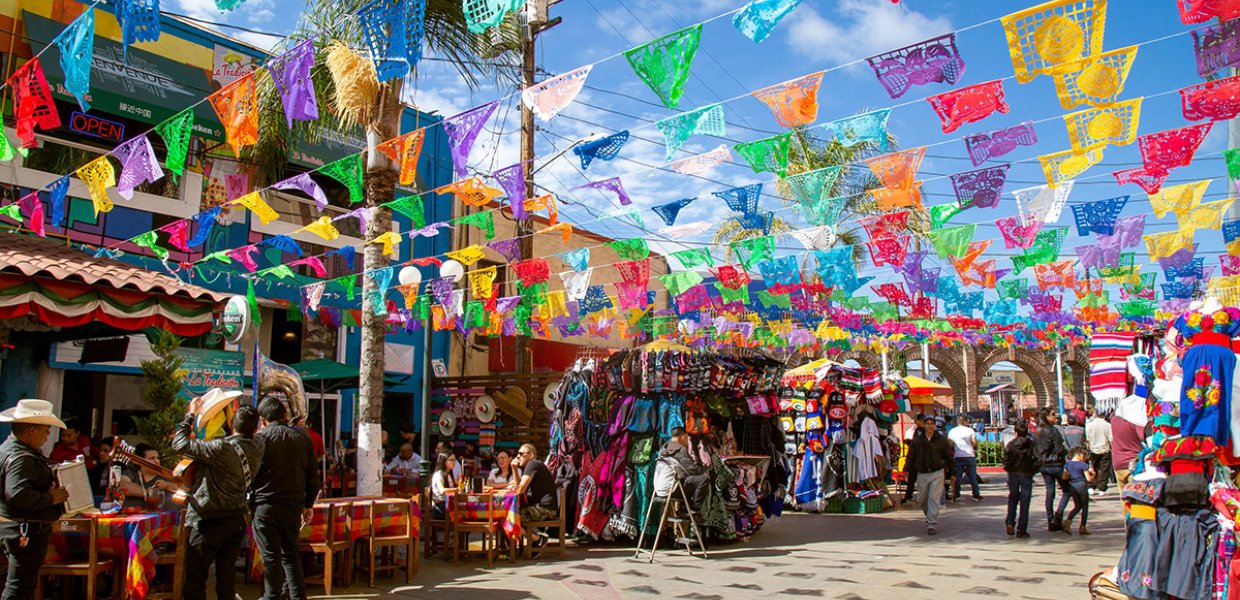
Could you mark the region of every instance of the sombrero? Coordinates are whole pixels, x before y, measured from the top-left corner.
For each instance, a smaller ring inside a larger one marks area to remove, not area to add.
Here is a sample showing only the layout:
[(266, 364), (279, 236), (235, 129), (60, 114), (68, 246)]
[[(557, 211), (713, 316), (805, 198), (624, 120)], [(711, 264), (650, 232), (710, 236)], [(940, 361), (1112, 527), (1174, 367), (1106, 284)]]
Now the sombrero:
[(444, 436), (452, 436), (455, 432), (457, 418), (455, 413), (450, 409), (442, 412), (438, 422), (440, 434)]
[(220, 388), (212, 388), (201, 396), (195, 423), (197, 428), (201, 428), (227, 407), (231, 405), (234, 400), (243, 394), (240, 390), (225, 391)]
[(0, 412), (0, 422), (15, 423), (24, 423), (53, 426), (63, 429), (67, 426), (53, 414), (53, 404), (45, 400), (35, 399), (23, 399), (18, 401), (16, 406)]
[(495, 417), (496, 407), (494, 400), (491, 396), (484, 394), (475, 398), (473, 408), (477, 419), (482, 423), (489, 423), (493, 421)]

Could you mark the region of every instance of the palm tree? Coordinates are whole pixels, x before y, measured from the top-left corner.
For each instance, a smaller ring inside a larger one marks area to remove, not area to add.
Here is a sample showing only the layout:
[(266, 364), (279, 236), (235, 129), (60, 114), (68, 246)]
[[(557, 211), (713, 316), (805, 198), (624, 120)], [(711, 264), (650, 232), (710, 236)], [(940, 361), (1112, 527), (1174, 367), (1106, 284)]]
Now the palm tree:
[[(369, 63), (356, 60), (358, 48), (363, 48), (362, 24), (355, 15), (370, 0), (313, 0), (306, 6), (297, 30), (289, 37), (287, 48), (314, 37), (317, 63), (312, 73), (321, 115), (319, 121), (286, 126), (280, 98), (269, 76), (259, 77), (260, 139), (250, 158), (260, 166), (260, 181), (270, 182), (281, 178), (291, 150), (303, 142), (314, 142), (328, 127), (343, 132), (365, 131), (367, 149), (364, 174), (365, 204), (373, 210), (365, 232), (364, 268), (367, 273), (390, 264), (379, 245), (370, 242), (391, 229), (392, 211), (382, 204), (393, 200), (398, 167), (374, 149), (379, 143), (398, 136), (403, 106), (400, 99), (401, 79), (379, 84)], [(510, 53), (521, 45), (519, 29), (512, 21), (481, 36), (469, 32), (460, 0), (426, 0), (424, 49), (428, 53), (447, 60), (470, 86), (476, 86), (483, 76), (515, 80), (518, 62)], [(383, 391), (385, 315), (374, 314), (369, 293), (379, 286), (370, 276), (362, 276), (361, 368), (358, 420), (358, 494), (381, 494), (381, 470), (382, 450), (380, 442)], [(351, 58), (356, 67), (339, 80), (333, 78), (329, 62)], [(359, 86), (370, 93), (357, 94)]]

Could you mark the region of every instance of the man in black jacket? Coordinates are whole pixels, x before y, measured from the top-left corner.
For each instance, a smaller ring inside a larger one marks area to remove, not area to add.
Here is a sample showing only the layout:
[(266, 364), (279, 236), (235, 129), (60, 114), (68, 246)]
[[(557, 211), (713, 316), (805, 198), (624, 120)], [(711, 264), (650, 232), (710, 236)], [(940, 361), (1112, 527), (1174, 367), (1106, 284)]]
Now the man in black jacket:
[(12, 433), (0, 447), (0, 487), (0, 516), (5, 519), (0, 525), (0, 541), (9, 560), (7, 576), (3, 593), (0, 597), (4, 600), (26, 600), (33, 597), (40, 570), (46, 554), (52, 529), (51, 524), (63, 515), (63, 504), (69, 497), (68, 491), (56, 483), (49, 462), (40, 449), (46, 442), (53, 426), (62, 428), (66, 426), (53, 414), (51, 402), (30, 399), (19, 401), (16, 407), (0, 412), (0, 422), (12, 423)]
[[(1068, 481), (1062, 478), (1067, 452), (1067, 448), (1062, 434), (1058, 428), (1058, 414), (1054, 408), (1046, 407), (1039, 414), (1038, 425), (1034, 440), (1034, 453), (1041, 466), (1040, 469), (1046, 490), (1045, 495), (1045, 505), (1049, 531), (1060, 531), (1062, 527), (1063, 512), (1066, 508), (1071, 492)], [(1063, 491), (1057, 508), (1055, 503), (1057, 487)]]
[(235, 562), (240, 552), (245, 533), (246, 491), (261, 463), (262, 447), (253, 437), (259, 425), (259, 414), (252, 406), (241, 406), (232, 419), (234, 435), (205, 441), (193, 439), (192, 432), (202, 399), (196, 398), (190, 403), (188, 415), (177, 425), (172, 446), (174, 450), (194, 460), (197, 467), (186, 509), (185, 525), (191, 527), (185, 563), (184, 596), (185, 600), (205, 600), (208, 573), (212, 563), (216, 565), (216, 597), (222, 599), (235, 598)]
[(1019, 421), (1014, 427), (1016, 437), (1006, 446), (1003, 466), (1007, 473), (1009, 490), (1006, 523), (1007, 534), (1022, 538), (1030, 537), (1027, 530), (1029, 509), (1031, 500), (1034, 473), (1038, 470), (1033, 443), (1029, 436), (1028, 424)]
[(925, 515), (928, 535), (937, 534), (937, 517), (945, 498), (945, 484), (953, 479), (945, 471), (950, 468), (954, 468), (954, 444), (944, 435), (938, 432), (934, 420), (928, 418), (922, 421), (923, 436), (914, 438), (910, 443), (909, 455), (906, 461), (906, 471), (916, 474), (917, 487), (916, 492), (917, 503), (921, 506)]
[(260, 402), (258, 410), (264, 428), (254, 437), (263, 445), (263, 456), (252, 486), (253, 530), (264, 567), (264, 600), (279, 599), (287, 586), (288, 600), (306, 600), (305, 585), (298, 549), (299, 532), (303, 522), (310, 522), (320, 483), (312, 442), (306, 435), (289, 426), (286, 406), (279, 400), (270, 396)]

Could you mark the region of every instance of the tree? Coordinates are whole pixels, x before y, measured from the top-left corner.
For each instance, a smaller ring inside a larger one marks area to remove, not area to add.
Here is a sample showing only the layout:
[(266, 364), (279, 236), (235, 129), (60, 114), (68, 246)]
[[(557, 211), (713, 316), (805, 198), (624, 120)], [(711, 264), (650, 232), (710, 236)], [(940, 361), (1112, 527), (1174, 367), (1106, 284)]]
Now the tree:
[[(291, 150), (302, 142), (315, 142), (328, 126), (342, 132), (364, 132), (367, 146), (364, 177), (365, 203), (373, 212), (366, 228), (363, 269), (368, 273), (390, 264), (380, 246), (371, 242), (392, 228), (391, 210), (381, 205), (393, 199), (398, 176), (397, 167), (381, 153), (374, 151), (377, 145), (400, 134), (402, 79), (379, 84), (372, 63), (353, 49), (364, 47), (361, 22), (354, 15), (370, 0), (311, 0), (303, 10), (301, 25), (289, 38), (287, 48), (310, 38), (316, 39), (316, 66), (312, 73), (321, 119), (287, 128), (280, 98), (269, 76), (259, 78), (260, 142), (253, 150), (253, 160), (264, 169), (259, 181), (272, 181), (281, 178)], [(480, 76), (516, 81), (515, 60), (510, 57), (511, 50), (519, 46), (519, 29), (512, 20), (482, 36), (469, 33), (460, 0), (426, 0), (424, 50), (449, 62), (470, 86), (478, 85)], [(379, 495), (382, 491), (381, 416), (382, 412), (386, 310), (376, 315), (369, 292), (378, 291), (377, 281), (367, 275), (362, 278), (361, 366), (357, 421), (358, 457), (358, 494)]]
[(148, 416), (135, 418), (138, 433), (149, 443), (157, 449), (165, 465), (171, 467), (178, 461), (171, 449), (171, 434), (177, 424), (186, 414), (187, 402), (178, 398), (186, 372), (181, 368), (183, 362), (177, 353), (183, 339), (163, 330), (157, 330), (150, 348), (157, 358), (140, 363), (140, 367), (145, 377), (142, 392), (143, 399), (153, 410)]

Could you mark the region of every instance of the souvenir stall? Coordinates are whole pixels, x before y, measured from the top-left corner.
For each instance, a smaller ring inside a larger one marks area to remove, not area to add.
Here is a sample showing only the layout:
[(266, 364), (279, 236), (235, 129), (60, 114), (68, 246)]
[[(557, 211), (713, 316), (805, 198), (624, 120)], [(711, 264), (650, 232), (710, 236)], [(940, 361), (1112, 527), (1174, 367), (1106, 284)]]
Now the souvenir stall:
[(579, 532), (595, 539), (636, 538), (643, 527), (651, 534), (658, 524), (643, 522), (651, 499), (655, 461), (674, 427), (683, 427), (691, 434), (691, 452), (711, 478), (705, 505), (698, 507), (707, 537), (718, 540), (744, 539), (756, 533), (767, 517), (779, 515), (788, 475), (785, 468), (783, 435), (775, 417), (776, 394), (783, 365), (759, 355), (728, 355), (694, 350), (668, 342), (655, 342), (638, 349), (622, 351), (605, 358), (580, 358), (561, 381), (554, 399), (548, 465), (557, 476), (557, 483), (570, 491), (571, 519)]
[[(1128, 385), (1131, 393), (1116, 402), (1112, 424), (1113, 432), (1124, 428), (1147, 433), (1139, 454), (1131, 465), (1131, 481), (1121, 489), (1126, 521), (1126, 544), (1117, 566), (1109, 573), (1101, 573), (1090, 583), (1096, 598), (1114, 590), (1140, 600), (1174, 597), (1190, 600), (1237, 597), (1240, 593), (1240, 581), (1237, 577), (1235, 522), (1240, 516), (1240, 493), (1235, 486), (1235, 467), (1240, 464), (1240, 447), (1235, 440), (1240, 428), (1232, 398), (1237, 358), (1231, 343), (1240, 333), (1240, 309), (1224, 307), (1213, 297), (1190, 304), (1189, 309), (1169, 324), (1160, 347), (1133, 354), (1134, 336), (1095, 336), (1095, 343), (1114, 352), (1121, 347), (1127, 353), (1121, 378), (1107, 374), (1110, 386)], [(1121, 471), (1128, 465), (1115, 465)]]
[(880, 512), (893, 505), (887, 497), (886, 475), (900, 455), (899, 437), (893, 426), (899, 422), (899, 414), (907, 408), (908, 387), (896, 377), (883, 382), (879, 372), (863, 367), (849, 367), (829, 361), (819, 361), (787, 372), (781, 381), (779, 396), (780, 427), (786, 436), (785, 451), (792, 458), (790, 468), (795, 484), (790, 490), (789, 499), (794, 507), (804, 511), (864, 514)]

